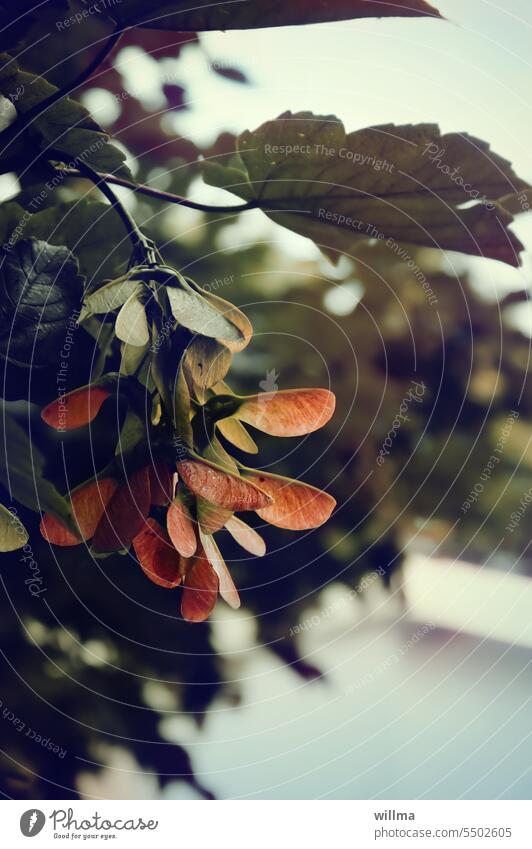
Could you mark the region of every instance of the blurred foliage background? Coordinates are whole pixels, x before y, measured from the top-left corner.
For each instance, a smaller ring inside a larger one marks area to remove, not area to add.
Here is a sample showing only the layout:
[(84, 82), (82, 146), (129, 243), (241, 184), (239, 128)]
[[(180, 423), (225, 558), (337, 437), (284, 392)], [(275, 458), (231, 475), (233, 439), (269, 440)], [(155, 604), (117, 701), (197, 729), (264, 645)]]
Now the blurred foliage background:
[[(412, 267), (382, 243), (363, 244), (334, 266), (309, 249), (308, 259), (294, 255), (257, 223), (262, 213), (204, 215), (123, 191), (121, 195), (169, 262), (247, 312), (256, 330), (252, 345), (235, 359), (230, 383), (237, 392), (253, 393), (272, 371), (279, 387), (330, 385), (338, 399), (337, 413), (326, 428), (300, 441), (282, 442), (258, 435), (261, 465), (291, 477), (300, 476), (332, 493), (340, 505), (327, 526), (302, 536), (266, 527), (268, 554), (264, 560), (245, 560), (227, 535), (223, 549), (242, 594), (245, 615), (255, 617), (256, 640), (307, 680), (324, 672), (302, 655), (295, 627), (331, 582), (357, 587), (363, 576), (378, 569), (386, 587), (399, 587), (404, 553), (418, 549), (482, 563), (504, 538), (502, 550), (520, 559), (520, 571), (531, 575), (526, 520), (510, 535), (504, 530), (523, 493), (531, 486), (529, 340), (508, 318), (527, 297), (517, 290), (498, 300), (481, 294), (462, 263), (458, 272), (438, 251), (409, 249), (409, 255), (427, 283), (425, 289)], [(164, 718), (185, 713), (201, 726), (215, 696), (238, 705), (240, 691), (234, 663), (212, 645), (210, 624), (188, 625), (179, 619), (176, 595), (150, 584), (128, 555), (92, 562), (82, 548), (52, 551), (40, 537), (36, 515), (21, 510), (46, 592), (34, 599), (23, 582), (27, 571), (19, 551), (2, 557), (3, 613), (0, 623), (0, 645), (3, 666), (0, 779), (1, 792), (9, 798), (71, 798), (80, 793), (80, 775), (100, 775), (109, 765), (123, 763), (152, 776), (152, 794), (177, 781), (188, 783), (194, 793), (209, 799), (212, 790), (196, 779), (187, 749), (165, 734)], [(232, 133), (224, 132), (205, 150), (179, 134), (180, 119), (187, 111), (187, 86), (178, 61), (184, 46), (201, 54), (206, 49), (195, 37), (138, 30), (123, 37), (119, 50), (145, 50), (160, 66), (160, 89), (151, 93), (159, 107), (147, 108), (131, 88), (127, 93), (117, 60), (109, 59), (83, 91), (84, 103), (106, 105), (106, 127), (133, 157), (136, 179), (182, 195), (198, 182), (197, 156), (222, 156), (233, 147)], [(25, 399), (29, 397), (32, 438), (45, 452), (50, 473), (65, 486), (85, 479), (94, 461), (81, 450), (86, 433), (57, 437), (40, 424), (39, 408), (56, 394), (56, 363), (39, 363), (30, 371), (9, 363), (5, 368), (6, 401), (28, 427)], [(69, 59), (59, 38), (25, 53), (25, 65), (59, 84), (85, 67), (93, 43), (106, 32), (96, 17), (69, 31)], [(98, 232), (81, 236), (85, 271), (107, 277), (124, 262), (127, 254), (120, 227), (109, 210)], [(94, 342), (87, 332), (79, 328), (72, 351), (68, 383), (73, 387), (88, 382)], [(91, 430), (96, 463), (117, 437), (113, 409), (105, 409)], [(425, 388), (420, 402), (411, 402), (382, 465), (376, 460), (413, 380)], [(465, 511), (461, 510), (495, 449), (512, 411), (517, 411), (498, 461), (480, 493)], [(68, 204), (84, 194), (99, 195), (86, 181), (70, 178), (53, 194)], [(236, 67), (217, 67), (210, 56), (211, 74), (223, 76), (236, 86), (247, 85), (246, 76)], [(61, 758), (25, 732), (29, 727), (67, 751)], [(122, 244), (110, 261), (104, 239), (111, 231)], [(18, 203), (29, 203), (32, 185), (12, 189)], [(10, 712), (26, 725), (19, 731)], [(72, 226), (83, 224), (73, 211)]]

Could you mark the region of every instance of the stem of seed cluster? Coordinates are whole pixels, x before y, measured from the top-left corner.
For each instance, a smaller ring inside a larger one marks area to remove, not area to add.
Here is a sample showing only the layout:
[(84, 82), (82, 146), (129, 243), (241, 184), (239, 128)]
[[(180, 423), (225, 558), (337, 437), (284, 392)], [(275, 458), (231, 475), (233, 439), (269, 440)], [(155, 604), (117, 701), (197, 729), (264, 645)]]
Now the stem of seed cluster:
[(104, 177), (98, 173), (84, 162), (78, 161), (77, 166), (81, 174), (91, 180), (95, 185), (110, 202), (114, 209), (120, 217), (123, 223), (138, 259), (143, 264), (155, 266), (160, 264), (153, 242), (145, 236), (132, 216), (120, 201)]
[(117, 25), (105, 43), (89, 64), (82, 70), (78, 76), (64, 86), (58, 89), (48, 97), (36, 104), (27, 112), (20, 115), (18, 120), (11, 127), (19, 131), (29, 124), (36, 118), (57, 102), (68, 95), (77, 88), (89, 79), (94, 72), (100, 65), (115, 47), (124, 32), (124, 28)]

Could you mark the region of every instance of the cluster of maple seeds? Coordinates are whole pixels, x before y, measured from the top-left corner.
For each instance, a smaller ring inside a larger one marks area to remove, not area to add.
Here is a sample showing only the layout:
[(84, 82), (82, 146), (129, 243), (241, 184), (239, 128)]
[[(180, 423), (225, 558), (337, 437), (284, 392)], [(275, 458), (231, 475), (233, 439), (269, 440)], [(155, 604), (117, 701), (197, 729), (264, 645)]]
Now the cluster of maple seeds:
[[(265, 555), (265, 545), (260, 535), (234, 514), (243, 511), (255, 511), (263, 521), (281, 528), (300, 531), (317, 527), (329, 519), (336, 501), (328, 494), (308, 484), (273, 474), (237, 466), (214, 436), (201, 456), (191, 450), (174, 464), (165, 457), (153, 458), (122, 478), (102, 475), (74, 489), (70, 495), (75, 531), (50, 514), (42, 515), (41, 533), (50, 543), (60, 546), (75, 546), (89, 541), (94, 554), (100, 554), (133, 549), (143, 571), (150, 580), (164, 588), (182, 587), (181, 614), (186, 621), (197, 622), (206, 619), (214, 607), (218, 594), (235, 609), (240, 605), (239, 595), (213, 535), (224, 527), (246, 551), (255, 556)], [(321, 389), (280, 390), (240, 398), (231, 414), (219, 423), (244, 422), (274, 436), (301, 436), (312, 432), (325, 425), (334, 412), (335, 400), (331, 391)], [(93, 420), (112, 391), (104, 387), (95, 385), (76, 390), (43, 408), (42, 417), (49, 426), (62, 430), (83, 426)]]

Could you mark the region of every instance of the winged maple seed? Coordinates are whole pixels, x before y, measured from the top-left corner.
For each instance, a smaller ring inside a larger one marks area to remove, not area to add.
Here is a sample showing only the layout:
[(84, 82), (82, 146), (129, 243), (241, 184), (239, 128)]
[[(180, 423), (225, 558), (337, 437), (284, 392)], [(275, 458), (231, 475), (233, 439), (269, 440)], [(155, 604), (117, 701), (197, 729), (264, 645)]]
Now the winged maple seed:
[[(69, 547), (89, 542), (94, 553), (100, 555), (132, 548), (145, 575), (158, 586), (169, 589), (182, 587), (181, 614), (190, 623), (206, 620), (215, 605), (218, 594), (233, 608), (240, 606), (239, 594), (213, 535), (225, 528), (238, 544), (254, 556), (264, 556), (267, 547), (259, 534), (235, 514), (251, 510), (265, 521), (277, 527), (299, 531), (318, 527), (330, 517), (336, 503), (332, 496), (305, 483), (238, 465), (220, 444), (215, 429), (243, 450), (254, 451), (254, 445), (242, 422), (276, 436), (299, 436), (313, 432), (331, 419), (336, 401), (332, 392), (322, 389), (283, 390), (242, 397), (230, 394), (226, 384), (220, 384), (203, 404), (195, 403), (185, 415), (193, 433), (205, 433), (205, 421), (211, 423), (210, 437), (200, 448), (194, 443), (181, 450), (178, 457), (159, 441), (161, 456), (138, 463), (125, 474), (104, 473), (70, 492), (74, 531), (52, 514), (43, 514), (40, 533), (52, 544)], [(58, 431), (82, 426), (92, 422), (109, 396), (119, 394), (120, 386), (113, 375), (63, 396), (42, 409), (42, 418)]]
[[(258, 450), (245, 425), (275, 436), (305, 436), (326, 424), (334, 413), (335, 396), (326, 389), (278, 390), (274, 370), (259, 384), (265, 391), (252, 396), (236, 396), (224, 381), (234, 352), (242, 350), (252, 338), (251, 322), (236, 307), (164, 266), (146, 269), (141, 266), (85, 295), (82, 318), (117, 311), (115, 334), (123, 342), (121, 374), (109, 373), (90, 384), (60, 396), (42, 410), (42, 419), (60, 432), (90, 424), (110, 398), (119, 410), (122, 399), (128, 408), (115, 458), (105, 470), (69, 493), (71, 521), (68, 527), (60, 516), (44, 513), (40, 532), (52, 544), (65, 547), (88, 543), (96, 556), (132, 548), (146, 577), (165, 589), (182, 588), (181, 613), (187, 621), (203, 621), (213, 609), (218, 593), (232, 608), (240, 605), (239, 595), (213, 535), (224, 529), (251, 555), (264, 556), (266, 548), (261, 536), (235, 514), (251, 510), (265, 521), (284, 529), (303, 530), (318, 527), (328, 519), (336, 504), (331, 496), (307, 484), (238, 465), (220, 443), (218, 434), (244, 452), (254, 453)], [(168, 362), (178, 359), (177, 379), (171, 379)], [(150, 368), (141, 370), (147, 357)]]

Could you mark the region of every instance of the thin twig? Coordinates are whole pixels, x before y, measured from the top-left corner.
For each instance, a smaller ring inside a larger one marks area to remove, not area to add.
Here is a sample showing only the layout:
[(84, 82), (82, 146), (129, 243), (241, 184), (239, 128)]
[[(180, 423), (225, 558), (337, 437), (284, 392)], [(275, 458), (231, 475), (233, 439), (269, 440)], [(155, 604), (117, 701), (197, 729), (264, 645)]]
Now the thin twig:
[[(189, 208), (209, 213), (242, 212), (259, 207), (259, 201), (253, 200), (235, 206), (213, 205), (194, 201), (179, 195), (142, 184), (137, 184), (126, 179), (110, 174), (99, 172), (94, 172), (104, 181), (127, 188), (135, 192)], [(55, 169), (63, 176), (83, 176), (77, 168), (66, 167)]]

